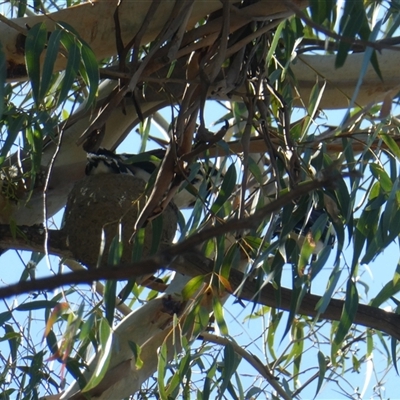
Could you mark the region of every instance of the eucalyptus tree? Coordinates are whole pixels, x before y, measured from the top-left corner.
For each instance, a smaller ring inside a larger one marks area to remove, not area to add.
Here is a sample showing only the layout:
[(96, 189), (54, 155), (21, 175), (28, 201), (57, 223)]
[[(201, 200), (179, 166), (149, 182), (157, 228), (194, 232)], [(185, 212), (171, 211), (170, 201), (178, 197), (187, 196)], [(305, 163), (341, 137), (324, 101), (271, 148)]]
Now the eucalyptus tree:
[[(97, 1), (79, 4), (52, 2), (4, 2), (0, 26), (1, 50), (1, 153), (0, 242), (5, 284), (0, 290), (5, 305), (0, 317), (3, 338), (1, 384), (3, 398), (79, 399), (84, 398), (299, 398), (333, 390), (347, 396), (384, 395), (384, 380), (395, 374), (400, 323), (397, 311), (398, 255), (393, 249), (400, 233), (399, 162), (400, 157), (397, 109), (399, 51), (397, 34), (399, 5), (397, 1), (214, 0), (204, 1)], [(365, 270), (384, 279), (370, 298)], [(383, 275), (376, 271), (384, 250), (393, 256)], [(361, 371), (368, 373), (362, 382), (352, 377)], [(60, 212), (65, 209), (60, 228)]]

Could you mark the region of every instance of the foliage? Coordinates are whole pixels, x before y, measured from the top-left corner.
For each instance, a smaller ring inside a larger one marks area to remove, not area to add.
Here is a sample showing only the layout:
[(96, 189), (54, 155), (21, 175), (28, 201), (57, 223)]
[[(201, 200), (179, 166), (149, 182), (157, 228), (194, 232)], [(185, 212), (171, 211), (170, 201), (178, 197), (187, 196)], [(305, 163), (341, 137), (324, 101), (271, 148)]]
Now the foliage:
[[(282, 18), (261, 17), (225, 36), (229, 22), (227, 1), (219, 12), (204, 14), (191, 31), (205, 33), (195, 39), (168, 25), (148, 43), (140, 43), (140, 31), (126, 46), (116, 28), (117, 54), (98, 63), (96, 53), (77, 28), (61, 20), (50, 33), (44, 22), (30, 26), (25, 39), (25, 59), (28, 82), (8, 82), (0, 86), (5, 100), (0, 106), (2, 185), (1, 224), (8, 224), (13, 237), (7, 249), (18, 249), (16, 238), (24, 234), (22, 215), (43, 211), (43, 198), (50, 203), (56, 172), (64, 170), (63, 179), (72, 179), (73, 161), (61, 163), (107, 142), (112, 151), (125, 139), (123, 151), (145, 153), (147, 146), (175, 149), (174, 167), (158, 160), (148, 154), (140, 160), (156, 160), (159, 168), (149, 181), (146, 193), (155, 192), (161, 180), (169, 183), (156, 205), (165, 200), (165, 193), (177, 184), (197, 197), (193, 207), (180, 213), (175, 249), (183, 249), (182, 253), (159, 253), (157, 278), (109, 280), (92, 288), (75, 284), (52, 293), (38, 290), (6, 300), (0, 316), (2, 339), (0, 376), (1, 398), (33, 399), (64, 390), (75, 380), (85, 396), (102, 394), (109, 367), (124, 375), (130, 369), (140, 386), (122, 397), (174, 399), (178, 398), (309, 398), (331, 390), (352, 398), (371, 396), (386, 397), (384, 383), (397, 372), (397, 338), (392, 333), (400, 323), (397, 319), (399, 272), (398, 260), (390, 260), (381, 289), (370, 287), (366, 271), (378, 276), (377, 265), (398, 243), (400, 231), (399, 151), (399, 121), (396, 111), (397, 93), (387, 91), (377, 100), (363, 104), (359, 95), (372, 75), (385, 82), (385, 67), (380, 64), (380, 51), (397, 44), (399, 2), (346, 0), (341, 11), (334, 1), (310, 0), (308, 8), (284, 1), (289, 10)], [(347, 67), (351, 56), (364, 54), (349, 96), (345, 94), (341, 112), (331, 112), (326, 94), (336, 82), (319, 70), (310, 88), (306, 89), (296, 67), (305, 53), (331, 57), (335, 68)], [(80, 268), (76, 261), (52, 257), (52, 246), (33, 245), (32, 255), (15, 250), (21, 261), (20, 282), (33, 282), (39, 276), (65, 274), (63, 265)], [(132, 271), (142, 258), (144, 225), (153, 224), (153, 253), (157, 253), (162, 225), (148, 202), (135, 227)], [(10, 3), (9, 16), (54, 11), (55, 4)], [(195, 48), (217, 17), (223, 22), (212, 42)], [(114, 266), (120, 262), (124, 245), (117, 231), (110, 248)], [(173, 272), (184, 255), (188, 278), (180, 285)], [(137, 332), (123, 318), (133, 309), (138, 315), (135, 324), (143, 324), (143, 331)], [(0, 81), (5, 82), (6, 52), (0, 48)], [(59, 225), (59, 217), (46, 222), (47, 239), (53, 234), (50, 224)], [(198, 256), (206, 273), (192, 272)], [(121, 128), (110, 124), (129, 117), (130, 123)], [(95, 355), (95, 371), (90, 375), (89, 357)], [(66, 61), (62, 71), (56, 68), (60, 54)], [(243, 273), (238, 284), (233, 278), (235, 268)], [(80, 123), (77, 137), (70, 139), (72, 128)], [(155, 370), (148, 369), (148, 359), (156, 359)], [(193, 180), (200, 171), (203, 178), (196, 187)], [(387, 320), (376, 321), (378, 307)], [(354, 377), (365, 370), (365, 383)], [(242, 9), (258, 2), (242, 1)], [(112, 81), (113, 91), (101, 92)], [(1, 257), (5, 268), (10, 252)], [(255, 290), (247, 297), (247, 283)], [(55, 214), (48, 206), (46, 218)], [(266, 301), (265, 290), (273, 295)]]

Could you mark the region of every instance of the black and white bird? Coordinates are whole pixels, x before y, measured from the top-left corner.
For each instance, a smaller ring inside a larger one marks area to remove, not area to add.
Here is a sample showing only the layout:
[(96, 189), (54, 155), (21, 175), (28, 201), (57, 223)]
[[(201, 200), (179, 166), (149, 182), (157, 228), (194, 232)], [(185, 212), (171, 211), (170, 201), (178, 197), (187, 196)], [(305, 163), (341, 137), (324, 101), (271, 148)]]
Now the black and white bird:
[[(87, 158), (86, 171), (86, 175), (105, 174), (129, 174), (148, 182), (159, 166), (166, 152), (165, 150), (159, 149), (136, 155), (123, 153), (117, 154), (101, 147), (96, 153), (88, 153)], [(209, 174), (204, 170), (198, 166), (194, 170), (194, 174), (190, 173), (188, 184), (174, 196), (174, 203), (179, 209), (192, 208), (194, 205), (198, 196), (198, 191), (207, 178)], [(207, 182), (207, 195), (209, 194), (211, 187)], [(218, 174), (216, 169), (212, 174), (218, 179)]]
[[(86, 175), (107, 174), (129, 174), (148, 182), (159, 166), (165, 154), (165, 150), (159, 149), (136, 155), (123, 153), (117, 154), (101, 147), (96, 153), (88, 153), (87, 158)], [(309, 236), (313, 228), (317, 224), (321, 226), (322, 232), (320, 240), (314, 243), (315, 247), (313, 251), (314, 257), (320, 253), (322, 249), (328, 246), (332, 247), (335, 241), (335, 232), (333, 227), (327, 218), (325, 211), (320, 209), (312, 208), (310, 212), (300, 218), (294, 227), (292, 227), (290, 232), (286, 232), (285, 236), (296, 240), (300, 247), (306, 238), (313, 241), (313, 238)], [(190, 174), (187, 185), (174, 196), (174, 203), (179, 209), (192, 208), (194, 205), (198, 196), (198, 192), (201, 185), (206, 185), (206, 194), (202, 197), (207, 197), (211, 190), (210, 181), (208, 178), (209, 172), (197, 165)], [(283, 216), (279, 216), (273, 236), (280, 236), (283, 232)], [(216, 186), (220, 183), (222, 178), (217, 169), (214, 168), (211, 172), (212, 177)]]
[[(326, 247), (333, 247), (336, 238), (334, 229), (331, 222), (328, 219), (326, 212), (321, 209), (312, 208), (309, 213), (300, 219), (292, 229), (287, 237), (295, 240), (301, 248), (305, 239), (313, 243), (313, 255), (312, 259), (315, 260), (318, 255)], [(282, 223), (282, 218), (279, 217), (276, 231), (274, 232), (274, 236), (280, 236), (283, 228)], [(316, 228), (321, 232), (319, 240), (315, 241), (312, 232)]]

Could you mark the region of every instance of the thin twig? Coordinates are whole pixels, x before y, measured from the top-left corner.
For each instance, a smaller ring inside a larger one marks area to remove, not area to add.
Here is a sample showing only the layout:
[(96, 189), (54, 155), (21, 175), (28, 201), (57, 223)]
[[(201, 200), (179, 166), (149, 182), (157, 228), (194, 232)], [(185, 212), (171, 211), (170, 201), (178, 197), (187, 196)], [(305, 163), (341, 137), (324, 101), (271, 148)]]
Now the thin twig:
[(270, 370), (267, 365), (262, 364), (260, 360), (256, 357), (252, 355), (248, 352), (242, 347), (232, 340), (208, 333), (209, 332), (203, 332), (199, 338), (207, 341), (213, 343), (219, 344), (225, 346), (230, 345), (236, 353), (246, 360), (262, 377), (266, 379), (269, 383), (283, 399), (292, 400), (292, 397), (287, 394), (283, 389), (276, 379), (273, 374)]

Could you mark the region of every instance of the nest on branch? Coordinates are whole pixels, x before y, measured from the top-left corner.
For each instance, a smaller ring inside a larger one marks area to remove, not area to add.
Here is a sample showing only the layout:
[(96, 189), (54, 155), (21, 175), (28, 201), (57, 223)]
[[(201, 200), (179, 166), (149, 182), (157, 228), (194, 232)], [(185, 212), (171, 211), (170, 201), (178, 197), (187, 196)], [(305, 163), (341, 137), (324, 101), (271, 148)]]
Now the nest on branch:
[[(118, 238), (121, 230), (122, 255), (119, 265), (128, 266), (132, 263), (132, 253), (134, 244), (129, 242), (139, 213), (146, 201), (144, 194), (146, 185), (144, 181), (133, 176), (121, 174), (99, 174), (93, 176), (89, 176), (76, 183), (69, 195), (64, 216), (65, 223), (63, 229), (66, 235), (68, 245), (75, 259), (83, 263), (89, 268), (93, 268), (112, 264), (109, 259), (110, 247), (114, 238)], [(159, 218), (163, 219), (161, 233), (159, 221), (149, 222), (146, 227), (142, 249), (142, 258), (157, 250), (163, 250), (171, 244), (177, 229), (178, 212), (175, 204), (170, 204)]]

